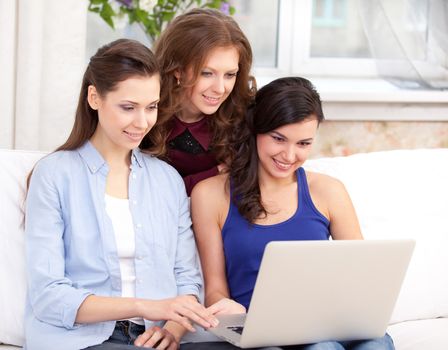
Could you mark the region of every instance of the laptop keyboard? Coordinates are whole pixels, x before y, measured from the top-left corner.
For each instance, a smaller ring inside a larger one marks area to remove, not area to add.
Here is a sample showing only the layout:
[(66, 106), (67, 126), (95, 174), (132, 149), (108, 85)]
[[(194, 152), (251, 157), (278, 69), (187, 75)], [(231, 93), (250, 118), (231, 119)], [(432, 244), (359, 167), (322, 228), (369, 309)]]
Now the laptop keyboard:
[(241, 335), (243, 331), (243, 328), (245, 327), (241, 326), (231, 326), (227, 327), (227, 328)]

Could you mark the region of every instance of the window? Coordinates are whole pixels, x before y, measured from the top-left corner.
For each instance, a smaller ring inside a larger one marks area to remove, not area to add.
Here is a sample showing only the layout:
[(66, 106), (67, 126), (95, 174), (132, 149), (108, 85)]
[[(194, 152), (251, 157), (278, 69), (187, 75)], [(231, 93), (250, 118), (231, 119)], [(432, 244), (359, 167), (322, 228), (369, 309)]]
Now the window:
[[(375, 67), (369, 56), (368, 46), (356, 8), (356, 0), (263, 0), (234, 0), (232, 3), (236, 10), (234, 17), (250, 40), (253, 49), (255, 72), (260, 75), (278, 76), (288, 74), (299, 74), (311, 76), (330, 76), (334, 75), (345, 76), (364, 75), (375, 76)], [(87, 23), (87, 56), (91, 56), (99, 46), (120, 37), (130, 37), (141, 41), (150, 44), (143, 32), (136, 26), (119, 26), (115, 31), (110, 28), (95, 14), (89, 13)], [(358, 69), (354, 70), (355, 65)]]
[(235, 17), (252, 44), (255, 58), (255, 74), (262, 76), (279, 76), (287, 74), (298, 74), (319, 77), (337, 76), (352, 77), (376, 77), (375, 65), (370, 56), (368, 45), (357, 9), (357, 0), (269, 0), (265, 1), (245, 0), (236, 0), (232, 2), (237, 9)]
[(277, 67), (278, 47), (277, 49), (278, 31), (279, 0), (267, 0), (263, 1), (255, 0), (241, 0), (232, 2), (236, 10), (234, 17), (250, 41), (253, 49), (254, 59), (255, 66), (262, 68), (273, 68)]
[(312, 12), (310, 50), (310, 57), (329, 57), (370, 58), (371, 56), (367, 41), (357, 9), (357, 0), (314, 0), (312, 3)]
[[(408, 90), (399, 88), (378, 76), (378, 68), (396, 69), (408, 70), (399, 59), (377, 63), (371, 55), (372, 38), (367, 39), (365, 33), (371, 25), (380, 42), (394, 37), (393, 33), (383, 31), (392, 29), (383, 24), (375, 29), (376, 22), (369, 23), (371, 10), (380, 5), (395, 15), (395, 20), (401, 24), (405, 45), (409, 46), (407, 53), (416, 57), (412, 63), (429, 75), (436, 75), (435, 81), (445, 84), (448, 80), (448, 70), (432, 64), (431, 57), (446, 65), (447, 53), (435, 50), (428, 52), (422, 48), (429, 25), (428, 0), (377, 0), (231, 0), (236, 10), (234, 17), (248, 37), (254, 53), (254, 72), (259, 87), (278, 77), (292, 75), (304, 76), (312, 80), (317, 87), (328, 109), (329, 119), (410, 120), (447, 120), (446, 110), (448, 95), (443, 91)], [(88, 14), (88, 52), (89, 58), (100, 45), (123, 36), (130, 37), (150, 44), (138, 27), (126, 27), (113, 32), (97, 15)], [(399, 44), (392, 42), (389, 49), (401, 48)], [(431, 0), (433, 4), (443, 5), (444, 0)], [(433, 5), (435, 14), (444, 12)], [(420, 36), (415, 41), (415, 32)]]

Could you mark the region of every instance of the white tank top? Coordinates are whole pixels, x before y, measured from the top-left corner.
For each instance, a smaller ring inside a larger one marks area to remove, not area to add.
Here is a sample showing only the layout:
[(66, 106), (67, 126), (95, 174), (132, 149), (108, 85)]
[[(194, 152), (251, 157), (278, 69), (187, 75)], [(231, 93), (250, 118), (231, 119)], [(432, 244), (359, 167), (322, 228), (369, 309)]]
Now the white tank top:
[[(135, 235), (131, 213), (129, 207), (129, 200), (114, 197), (107, 194), (105, 196), (106, 212), (111, 220), (115, 236), (117, 250), (121, 275), (122, 289), (122, 297), (130, 297), (134, 298), (136, 296), (135, 289), (136, 276), (134, 260), (135, 258)], [(142, 318), (132, 318), (131, 321), (142, 325), (145, 323)]]

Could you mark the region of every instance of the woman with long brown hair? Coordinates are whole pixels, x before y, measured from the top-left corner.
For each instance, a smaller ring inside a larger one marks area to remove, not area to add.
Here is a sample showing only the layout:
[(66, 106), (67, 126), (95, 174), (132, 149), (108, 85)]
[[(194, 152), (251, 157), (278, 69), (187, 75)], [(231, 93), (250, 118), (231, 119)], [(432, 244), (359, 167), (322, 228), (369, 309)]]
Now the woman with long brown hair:
[(38, 162), (31, 176), (27, 197), (25, 226), (28, 290), (25, 318), (26, 349), (136, 349), (141, 346), (175, 350), (185, 329), (193, 330), (191, 321), (207, 328), (216, 322), (196, 299), (202, 282), (196, 260), (195, 249), (187, 198), (182, 179), (171, 166), (151, 155), (142, 153), (138, 147), (157, 120), (157, 107), (160, 95), (160, 77), (157, 61), (150, 50), (136, 41), (121, 39), (104, 46), (91, 58), (84, 75), (73, 129), (67, 141), (55, 151)]
[[(219, 173), (233, 157), (231, 145), (234, 131), (242, 120), (247, 106), (254, 96), (255, 88), (255, 81), (250, 75), (252, 60), (252, 50), (246, 37), (237, 24), (231, 17), (213, 9), (194, 9), (177, 17), (164, 31), (155, 46), (155, 54), (161, 67), (162, 86), (161, 99), (159, 105), (159, 121), (150, 133), (150, 141), (142, 145), (166, 160), (177, 169), (184, 179), (188, 195), (197, 182)], [(157, 149), (162, 144), (164, 149)]]

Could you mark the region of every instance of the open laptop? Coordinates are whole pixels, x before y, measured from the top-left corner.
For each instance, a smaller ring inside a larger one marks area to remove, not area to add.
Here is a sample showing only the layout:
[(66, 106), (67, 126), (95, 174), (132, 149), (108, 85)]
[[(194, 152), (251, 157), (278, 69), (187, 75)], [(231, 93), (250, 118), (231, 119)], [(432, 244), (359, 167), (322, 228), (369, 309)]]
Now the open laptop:
[(241, 348), (265, 346), (305, 344), (328, 340), (347, 340), (381, 338), (385, 333), (407, 269), (415, 244), (414, 240), (361, 240), (339, 241), (281, 241), (271, 242), (266, 246), (249, 309), (247, 314), (218, 316), (220, 323), (217, 327), (208, 329), (215, 335)]

